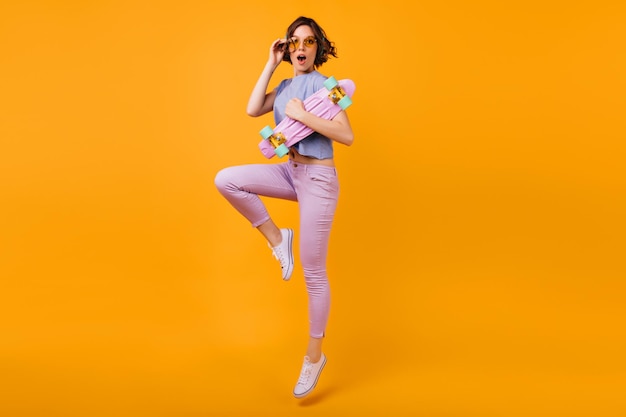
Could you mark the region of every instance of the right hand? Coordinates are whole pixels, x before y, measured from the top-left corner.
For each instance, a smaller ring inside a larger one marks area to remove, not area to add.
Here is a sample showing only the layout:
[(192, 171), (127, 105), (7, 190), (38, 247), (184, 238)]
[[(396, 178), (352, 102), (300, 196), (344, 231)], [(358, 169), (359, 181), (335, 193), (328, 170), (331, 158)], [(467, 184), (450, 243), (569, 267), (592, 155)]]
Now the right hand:
[(277, 67), (281, 62), (285, 53), (287, 47), (287, 43), (285, 38), (279, 38), (272, 43), (270, 48), (269, 55), (269, 63), (275, 67)]

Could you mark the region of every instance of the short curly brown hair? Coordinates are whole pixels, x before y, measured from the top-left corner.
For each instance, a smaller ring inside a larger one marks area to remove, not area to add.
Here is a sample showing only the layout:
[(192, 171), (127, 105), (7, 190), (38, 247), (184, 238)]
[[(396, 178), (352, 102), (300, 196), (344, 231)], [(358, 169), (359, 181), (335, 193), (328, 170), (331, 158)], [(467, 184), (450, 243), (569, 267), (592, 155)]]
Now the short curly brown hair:
[[(298, 27), (305, 25), (311, 28), (317, 41), (318, 49), (313, 66), (316, 68), (320, 67), (323, 63), (327, 62), (330, 56), (334, 57), (338, 57), (336, 48), (334, 42), (331, 42), (326, 36), (325, 32), (321, 27), (314, 19), (302, 16), (300, 16), (287, 28), (286, 39), (290, 39)], [(286, 50), (282, 60), (291, 63), (290, 54), (288, 50)]]

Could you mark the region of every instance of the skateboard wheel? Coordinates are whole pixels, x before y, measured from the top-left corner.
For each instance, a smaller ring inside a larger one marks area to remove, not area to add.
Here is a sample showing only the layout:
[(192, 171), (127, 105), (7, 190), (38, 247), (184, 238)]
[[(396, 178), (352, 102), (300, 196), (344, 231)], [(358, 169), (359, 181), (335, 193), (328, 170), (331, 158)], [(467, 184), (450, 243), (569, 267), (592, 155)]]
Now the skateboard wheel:
[(348, 108), (352, 103), (352, 101), (350, 97), (348, 96), (346, 96), (339, 100), (337, 104), (344, 110)]
[(282, 158), (284, 156), (289, 152), (289, 150), (287, 146), (283, 144), (281, 144), (275, 149), (275, 153), (277, 156)]
[(270, 126), (266, 126), (260, 131), (260, 135), (261, 135), (263, 139), (267, 139), (274, 134), (273, 130)]
[(325, 80), (324, 85), (325, 88), (330, 91), (338, 85), (338, 83), (334, 76), (332, 76)]

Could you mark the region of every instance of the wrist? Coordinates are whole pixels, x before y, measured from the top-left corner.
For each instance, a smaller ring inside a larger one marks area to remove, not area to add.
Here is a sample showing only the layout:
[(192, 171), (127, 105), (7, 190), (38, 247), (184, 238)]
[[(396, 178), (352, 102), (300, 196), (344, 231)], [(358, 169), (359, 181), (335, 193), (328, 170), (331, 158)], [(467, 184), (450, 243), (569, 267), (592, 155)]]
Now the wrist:
[(308, 126), (307, 120), (308, 122), (308, 117), (309, 113), (307, 111), (303, 111), (299, 114), (298, 119), (298, 121), (303, 124)]

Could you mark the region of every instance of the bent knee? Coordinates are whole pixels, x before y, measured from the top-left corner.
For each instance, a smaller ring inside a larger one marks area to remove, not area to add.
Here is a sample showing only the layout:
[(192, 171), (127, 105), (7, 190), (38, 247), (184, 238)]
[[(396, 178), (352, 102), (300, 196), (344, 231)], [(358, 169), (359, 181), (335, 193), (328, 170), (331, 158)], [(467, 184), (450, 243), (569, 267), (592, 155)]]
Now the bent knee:
[(231, 176), (229, 172), (231, 168), (224, 168), (219, 171), (216, 175), (214, 179), (214, 183), (218, 190), (222, 192), (228, 189), (232, 184)]

